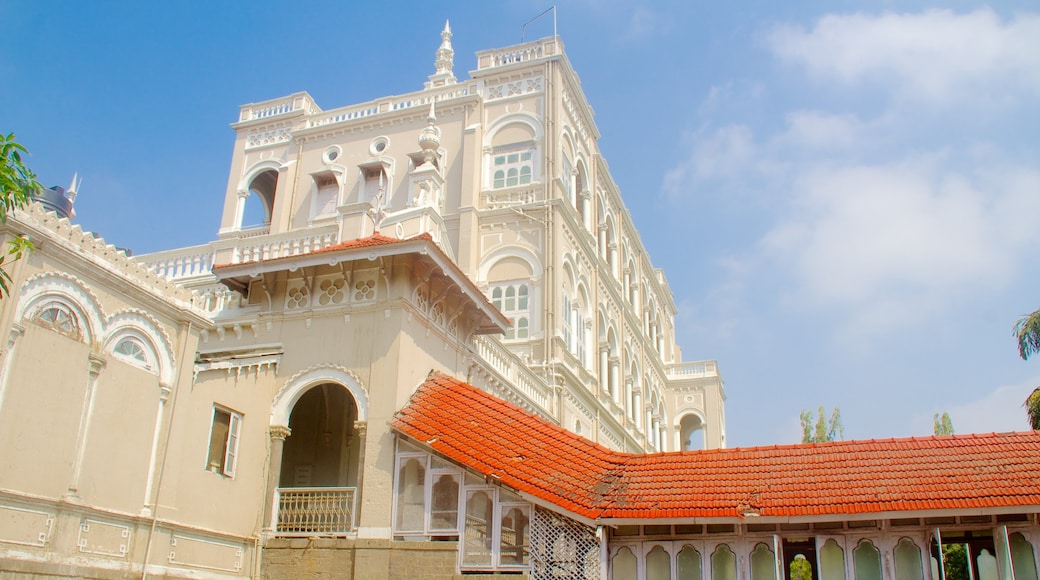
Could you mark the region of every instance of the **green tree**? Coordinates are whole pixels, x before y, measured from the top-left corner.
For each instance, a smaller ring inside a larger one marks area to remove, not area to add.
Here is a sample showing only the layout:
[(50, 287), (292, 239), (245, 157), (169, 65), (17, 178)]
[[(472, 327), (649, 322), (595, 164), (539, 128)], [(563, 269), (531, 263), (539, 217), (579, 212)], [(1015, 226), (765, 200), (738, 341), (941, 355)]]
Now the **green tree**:
[(945, 544), (942, 546), (943, 558), (943, 565), (946, 580), (970, 580), (968, 569), (967, 553), (965, 549), (965, 545), (961, 543), (955, 544)]
[[(1032, 355), (1040, 352), (1040, 309), (1019, 319), (1014, 326), (1014, 333), (1017, 339), (1020, 357), (1025, 361)], [(1033, 390), (1024, 403), (1030, 427), (1035, 430), (1040, 430), (1040, 386)]]
[(829, 419), (826, 418), (824, 407), (820, 405), (815, 421), (813, 411), (803, 410), (800, 414), (800, 421), (803, 432), (802, 443), (816, 443), (840, 440), (845, 436), (839, 408), (835, 406)]
[(812, 569), (811, 565), (804, 555), (798, 553), (790, 563), (789, 570), (791, 580), (813, 580)]
[(954, 428), (951, 420), (947, 412), (943, 412), (941, 416), (937, 413), (933, 415), (933, 431), (936, 436), (950, 435), (954, 435)]
[[(28, 151), (16, 141), (14, 133), (4, 135), (0, 134), (0, 156), (3, 162), (0, 168), (0, 223), (6, 222), (7, 216), (13, 210), (24, 206), (31, 202), (43, 189), (36, 176), (23, 162), (22, 155), (28, 155)], [(10, 293), (9, 286), (11, 279), (4, 266), (5, 260), (10, 257), (17, 261), (26, 251), (33, 249), (28, 238), (20, 236), (8, 242), (8, 250), (6, 255), (0, 254), (0, 298)]]

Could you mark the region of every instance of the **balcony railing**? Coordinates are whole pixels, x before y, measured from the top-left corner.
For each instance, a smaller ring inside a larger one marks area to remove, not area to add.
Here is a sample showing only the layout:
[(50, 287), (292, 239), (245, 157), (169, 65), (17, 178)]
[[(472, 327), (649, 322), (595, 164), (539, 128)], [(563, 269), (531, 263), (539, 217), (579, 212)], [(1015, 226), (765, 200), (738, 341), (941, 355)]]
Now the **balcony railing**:
[(354, 519), (357, 491), (355, 487), (295, 487), (291, 488), (278, 488), (277, 493), (277, 519), (275, 533), (280, 536), (329, 536), (346, 535), (354, 530)]

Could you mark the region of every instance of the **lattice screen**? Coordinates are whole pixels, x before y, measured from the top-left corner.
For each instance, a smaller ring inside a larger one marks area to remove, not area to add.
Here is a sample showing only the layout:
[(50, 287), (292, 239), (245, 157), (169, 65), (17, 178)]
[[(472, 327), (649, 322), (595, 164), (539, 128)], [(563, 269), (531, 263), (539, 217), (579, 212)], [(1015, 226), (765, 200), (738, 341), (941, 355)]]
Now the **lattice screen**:
[(600, 571), (599, 544), (594, 529), (544, 509), (536, 507), (531, 528), (531, 549), (532, 567), (531, 578), (538, 580), (555, 580), (564, 579), (587, 580), (600, 580)]

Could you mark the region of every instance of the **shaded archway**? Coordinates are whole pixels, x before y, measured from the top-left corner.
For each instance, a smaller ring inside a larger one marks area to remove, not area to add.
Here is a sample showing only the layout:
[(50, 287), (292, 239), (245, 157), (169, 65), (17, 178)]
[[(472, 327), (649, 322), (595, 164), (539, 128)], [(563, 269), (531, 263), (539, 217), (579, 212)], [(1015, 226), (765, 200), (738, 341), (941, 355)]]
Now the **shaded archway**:
[(358, 409), (349, 391), (341, 386), (329, 382), (312, 387), (301, 396), (292, 409), (289, 420), (290, 435), (285, 439), (278, 487), (357, 487), (359, 447), (354, 424), (358, 419)]

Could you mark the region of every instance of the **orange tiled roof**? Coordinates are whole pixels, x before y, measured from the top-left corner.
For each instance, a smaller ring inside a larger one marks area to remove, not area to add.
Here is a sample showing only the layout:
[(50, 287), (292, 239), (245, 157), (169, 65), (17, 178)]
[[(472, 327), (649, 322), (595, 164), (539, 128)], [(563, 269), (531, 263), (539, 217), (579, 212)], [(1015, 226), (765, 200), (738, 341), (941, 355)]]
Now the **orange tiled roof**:
[(1015, 507), (1040, 508), (1040, 432), (1032, 432), (873, 440), (635, 455), (608, 450), (479, 389), (442, 374), (432, 374), (391, 422), (392, 428), (464, 466), (573, 513), (590, 519), (701, 518), (732, 518), (754, 513), (761, 516), (791, 517), (934, 510)]
[[(377, 232), (369, 237), (350, 240), (308, 252), (307, 253), (264, 260), (266, 262), (324, 253), (370, 247), (389, 245), (407, 242), (412, 240), (425, 239), (432, 240), (432, 237), (426, 233), (415, 236), (411, 238), (401, 239), (385, 236)], [(233, 264), (220, 264), (212, 266), (214, 270), (251, 263), (253, 262), (244, 262)]]

